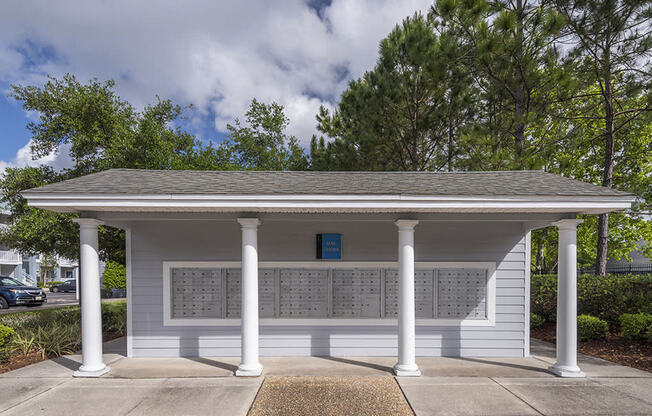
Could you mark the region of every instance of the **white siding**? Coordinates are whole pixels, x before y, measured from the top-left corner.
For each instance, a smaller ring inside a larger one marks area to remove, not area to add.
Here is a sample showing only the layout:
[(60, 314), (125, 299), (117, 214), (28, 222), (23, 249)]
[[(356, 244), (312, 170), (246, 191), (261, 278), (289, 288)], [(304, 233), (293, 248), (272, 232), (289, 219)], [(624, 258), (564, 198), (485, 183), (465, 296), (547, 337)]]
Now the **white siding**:
[[(238, 261), (240, 257), (240, 227), (235, 221), (201, 220), (142, 220), (131, 222), (132, 248), (132, 354), (137, 357), (214, 356), (238, 356), (240, 352), (239, 327), (163, 326), (162, 261)], [(526, 313), (526, 251), (524, 223), (519, 221), (479, 222), (451, 222), (423, 221), (415, 228), (415, 261), (480, 261), (496, 263), (496, 326), (490, 327), (418, 326), (416, 332), (417, 356), (452, 356), (519, 357), (525, 355)], [(259, 261), (315, 261), (315, 233), (342, 233), (342, 261), (397, 261), (397, 230), (389, 217), (383, 221), (352, 221), (346, 217), (328, 222), (277, 216), (263, 220), (259, 232)], [(368, 326), (260, 326), (260, 354), (266, 356), (311, 355), (356, 356), (394, 356), (397, 352), (396, 326), (392, 325)]]

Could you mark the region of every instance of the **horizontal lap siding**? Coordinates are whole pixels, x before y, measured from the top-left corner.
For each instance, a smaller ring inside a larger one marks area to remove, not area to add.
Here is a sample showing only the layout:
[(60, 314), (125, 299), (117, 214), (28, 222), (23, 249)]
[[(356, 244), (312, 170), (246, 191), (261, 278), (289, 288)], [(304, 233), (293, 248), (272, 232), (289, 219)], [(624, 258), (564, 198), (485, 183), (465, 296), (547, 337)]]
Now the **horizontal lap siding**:
[[(238, 225), (222, 222), (190, 221), (174, 222), (142, 221), (133, 225), (132, 237), (133, 355), (140, 357), (209, 356), (240, 356), (240, 327), (163, 326), (162, 261), (238, 261), (240, 254), (240, 231)], [(464, 356), (497, 357), (524, 356), (525, 314), (525, 242), (521, 223), (424, 223), (417, 225), (415, 236), (415, 256), (417, 261), (496, 261), (496, 327), (418, 326), (416, 332), (417, 356)], [(267, 223), (263, 222), (259, 234), (259, 261), (314, 261), (314, 234), (322, 232), (339, 232), (343, 234), (343, 261), (396, 261), (396, 227), (391, 223), (338, 223), (284, 222)], [(308, 327), (286, 326), (260, 326), (260, 354), (267, 356), (315, 355), (352, 356), (393, 356), (397, 354), (396, 326), (322, 326)]]

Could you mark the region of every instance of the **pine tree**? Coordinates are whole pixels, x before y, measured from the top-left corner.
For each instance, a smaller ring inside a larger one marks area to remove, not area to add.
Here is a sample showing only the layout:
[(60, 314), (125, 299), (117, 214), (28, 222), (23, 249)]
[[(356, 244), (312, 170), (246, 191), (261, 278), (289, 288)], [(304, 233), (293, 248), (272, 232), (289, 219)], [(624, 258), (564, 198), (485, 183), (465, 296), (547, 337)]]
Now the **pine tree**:
[[(571, 118), (589, 123), (600, 122), (598, 135), (602, 137), (603, 158), (602, 167), (602, 185), (611, 188), (614, 184), (614, 173), (618, 148), (623, 148), (623, 144), (619, 142), (628, 126), (652, 109), (652, 95), (650, 91), (652, 80), (650, 57), (652, 50), (652, 34), (650, 23), (652, 19), (652, 3), (648, 0), (555, 0), (555, 4), (570, 28), (569, 41), (575, 45), (570, 58), (581, 61), (585, 80), (589, 86), (596, 86), (598, 90), (599, 105), (589, 105), (594, 102), (583, 97), (578, 98), (576, 109), (580, 114)], [(609, 214), (601, 214), (598, 219), (596, 274), (605, 275), (608, 255)], [(584, 140), (592, 140), (596, 136), (588, 133)]]

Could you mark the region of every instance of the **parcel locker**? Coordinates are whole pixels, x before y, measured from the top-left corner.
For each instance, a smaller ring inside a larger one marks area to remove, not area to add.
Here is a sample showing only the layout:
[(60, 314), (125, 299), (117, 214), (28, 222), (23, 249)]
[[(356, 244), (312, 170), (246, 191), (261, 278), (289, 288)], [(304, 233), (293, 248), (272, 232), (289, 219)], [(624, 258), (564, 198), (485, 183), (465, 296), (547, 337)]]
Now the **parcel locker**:
[[(414, 283), (415, 297), (415, 316), (418, 318), (433, 318), (434, 314), (434, 270), (415, 270), (415, 279)], [(398, 317), (399, 297), (398, 271), (389, 269), (385, 271), (385, 318), (393, 318)]]
[[(275, 269), (259, 269), (258, 278), (258, 290), (259, 318), (275, 317), (275, 302), (276, 298)], [(226, 269), (227, 279), (227, 287), (226, 314), (228, 318), (239, 318), (241, 315), (241, 269)]]
[(328, 269), (281, 269), (279, 272), (280, 278), (279, 317), (290, 318), (326, 318), (328, 314)]
[(343, 318), (380, 318), (381, 292), (381, 287), (380, 270), (374, 269), (334, 269), (332, 272), (332, 316)]
[(438, 277), (437, 281), (438, 289), (438, 301), (437, 318), (470, 319), (486, 319), (486, 299), (487, 271), (482, 269), (440, 269), (437, 271)]
[(223, 293), (222, 289), (223, 275), (221, 269), (193, 268), (175, 268), (171, 269), (172, 309), (172, 318), (223, 318)]

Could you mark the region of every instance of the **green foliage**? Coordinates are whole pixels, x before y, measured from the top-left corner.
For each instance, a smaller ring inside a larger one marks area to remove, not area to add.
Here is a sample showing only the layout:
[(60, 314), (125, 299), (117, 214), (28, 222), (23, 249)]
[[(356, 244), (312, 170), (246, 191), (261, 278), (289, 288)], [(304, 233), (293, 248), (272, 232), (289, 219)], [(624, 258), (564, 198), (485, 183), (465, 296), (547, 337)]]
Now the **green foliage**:
[(323, 107), (317, 117), (319, 131), (333, 140), (327, 143), (323, 138), (313, 137), (311, 144), (312, 170), (433, 170), (452, 169), (452, 160), (464, 120), (471, 118), (470, 75), (461, 67), (454, 64), (462, 52), (454, 36), (438, 36), (431, 22), (418, 13), (399, 24), (380, 44), (380, 55), (374, 69), (365, 73), (363, 77), (350, 83), (333, 114)]
[(547, 321), (556, 321), (557, 293), (557, 275), (531, 275), (531, 308), (532, 312), (540, 316)]
[[(618, 327), (620, 314), (629, 313), (652, 313), (652, 275), (609, 275), (605, 276), (587, 275), (580, 275), (578, 279), (577, 287), (578, 295), (578, 313), (592, 315), (605, 320), (613, 327)], [(557, 275), (533, 275), (531, 279), (531, 306), (532, 312), (538, 314), (548, 321), (556, 321), (557, 281)]]
[(40, 262), (39, 269), (41, 276), (41, 281), (46, 282), (48, 277), (53, 277), (54, 269), (58, 267), (58, 262), (55, 256), (48, 254), (43, 255)]
[[(15, 336), (10, 346), (12, 353), (26, 354), (35, 351), (41, 354), (43, 358), (75, 353), (81, 346), (81, 314), (78, 307), (15, 313), (0, 316), (0, 325), (10, 326), (15, 332)], [(103, 332), (109, 332), (121, 336), (126, 334), (126, 303), (122, 302), (102, 303)]]
[(627, 339), (646, 339), (650, 340), (649, 335), (652, 328), (652, 314), (646, 313), (641, 313), (633, 314), (627, 313), (620, 316), (620, 335)]
[[(182, 118), (185, 109), (168, 100), (159, 99), (139, 112), (115, 93), (113, 81), (100, 82), (96, 78), (82, 84), (73, 76), (69, 74), (60, 79), (50, 77), (44, 86), (12, 86), (10, 96), (23, 103), (23, 109), (39, 113), (39, 119), (29, 123), (27, 127), (32, 133), (32, 156), (42, 156), (68, 148), (74, 167), (57, 172), (47, 166), (6, 169), (0, 178), (0, 200), (10, 211), (8, 228), (0, 230), (0, 239), (4, 244), (25, 254), (46, 253), (72, 259), (78, 258), (79, 232), (73, 214), (60, 214), (29, 207), (20, 193), (24, 190), (112, 168), (221, 170), (228, 169), (305, 170), (308, 166), (308, 159), (296, 138), (285, 133), (289, 122), (281, 105), (261, 103), (254, 99), (246, 116), (246, 126), (237, 121), (228, 127), (230, 137), (221, 145), (206, 144), (174, 125)], [(124, 231), (101, 225), (99, 232), (101, 259), (124, 263), (125, 256)]]
[(38, 281), (37, 284), (38, 287), (44, 288), (48, 288), (52, 286), (53, 285), (61, 284), (63, 282), (61, 281), (51, 281), (43, 283), (44, 282)]
[(538, 328), (542, 327), (545, 322), (545, 319), (539, 315), (535, 314), (536, 313), (531, 313), (530, 316), (530, 327), (533, 328)]
[[(652, 10), (648, 0), (521, 2), (474, 0), (469, 1), (437, 0), (426, 19), (418, 15), (406, 19), (380, 43), (377, 66), (347, 86), (334, 112), (322, 108), (317, 116), (317, 127), (324, 137), (313, 137), (310, 149), (312, 170), (472, 170), (539, 169), (633, 193), (638, 197), (632, 211), (604, 216), (584, 216), (585, 222), (578, 230), (578, 261), (581, 268), (604, 263), (606, 258), (625, 259), (634, 248), (642, 248), (645, 254), (652, 255), (652, 221), (649, 217), (652, 199), (652, 75), (649, 70), (652, 41), (652, 31), (646, 30)], [(538, 274), (555, 271), (557, 259), (557, 231), (551, 228), (533, 231), (532, 267)]]
[(121, 336), (126, 335), (127, 323), (127, 306), (125, 302), (112, 302), (103, 304), (102, 313), (102, 321), (103, 331), (116, 334)]
[(289, 123), (289, 119), (285, 116), (283, 107), (274, 102), (270, 104), (261, 103), (254, 98), (246, 115), (246, 125), (242, 125), (237, 118), (234, 124), (228, 124), (229, 138), (220, 148), (226, 153), (230, 154), (232, 159), (231, 164), (239, 169), (248, 170), (306, 170), (308, 166), (308, 160), (296, 137), (288, 135), (285, 131)]
[(126, 270), (125, 266), (119, 263), (112, 261), (110, 261), (105, 264), (105, 269), (103, 275), (103, 285), (105, 289), (126, 289)]
[(430, 17), (437, 25), (456, 35), (463, 46), (465, 59), (457, 64), (464, 65), (473, 76), (477, 99), (474, 106), (476, 114), (471, 120), (471, 128), (460, 144), (461, 150), (457, 163), (460, 168), (472, 170), (541, 168), (543, 160), (540, 153), (542, 146), (551, 140), (531, 135), (531, 126), (546, 115), (551, 102), (550, 91), (564, 86), (571, 75), (557, 66), (558, 56), (554, 41), (563, 27), (563, 22), (549, 3), (529, 2), (488, 1), (482, 0), (463, 2), (440, 0), (432, 6)]
[(589, 315), (582, 314), (577, 317), (577, 321), (578, 339), (581, 341), (588, 341), (602, 339), (606, 338), (609, 333), (609, 325), (605, 320)]
[(39, 352), (43, 358), (71, 354), (77, 351), (81, 344), (81, 316), (78, 308), (63, 308), (65, 309), (47, 310), (24, 313), (10, 314), (0, 318), (0, 322), (11, 326), (16, 332), (16, 337), (13, 344), (13, 349), (20, 353)]
[(15, 335), (15, 331), (11, 328), (7, 326), (0, 324), (0, 363), (5, 361), (9, 358), (10, 352), (10, 345)]
[(8, 227), (0, 229), (0, 238), (4, 244), (25, 254), (34, 253), (53, 253), (65, 258), (76, 258), (78, 254), (78, 230), (72, 220), (72, 216), (68, 214), (61, 214), (29, 207), (20, 192), (26, 189), (40, 186), (60, 180), (58, 175), (48, 165), (39, 167), (11, 168), (6, 169), (0, 180), (0, 191), (1, 201), (6, 204), (6, 208), (10, 211)]

